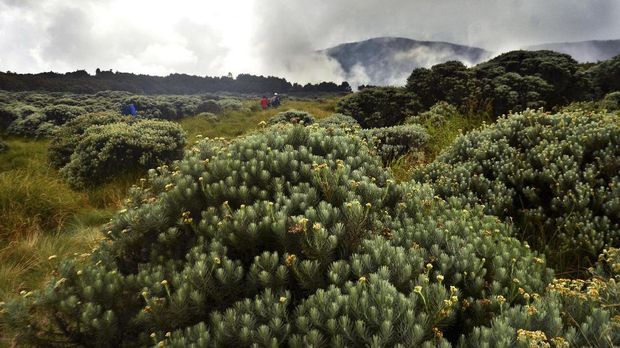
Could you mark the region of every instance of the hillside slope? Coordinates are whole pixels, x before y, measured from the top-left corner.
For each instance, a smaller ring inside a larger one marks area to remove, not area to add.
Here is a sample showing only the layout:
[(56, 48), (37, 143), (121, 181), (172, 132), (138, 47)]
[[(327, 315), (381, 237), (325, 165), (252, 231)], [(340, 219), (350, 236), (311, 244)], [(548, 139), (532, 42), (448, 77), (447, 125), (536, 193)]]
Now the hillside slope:
[(478, 48), (444, 42), (420, 41), (405, 38), (389, 37), (381, 37), (362, 41), (343, 44), (321, 51), (339, 62), (346, 75), (345, 79), (354, 85), (361, 84), (384, 85), (402, 85), (413, 69), (420, 67), (427, 67), (450, 60), (458, 60), (470, 64), (475, 64), (491, 57), (491, 52)]

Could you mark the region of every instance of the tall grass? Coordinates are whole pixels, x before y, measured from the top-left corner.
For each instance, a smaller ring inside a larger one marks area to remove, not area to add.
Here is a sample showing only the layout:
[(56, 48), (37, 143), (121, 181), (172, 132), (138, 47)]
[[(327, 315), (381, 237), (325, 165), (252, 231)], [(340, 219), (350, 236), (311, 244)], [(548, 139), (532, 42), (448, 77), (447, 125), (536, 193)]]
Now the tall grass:
[(64, 222), (78, 211), (86, 204), (85, 197), (78, 193), (72, 191), (59, 179), (24, 169), (16, 169), (0, 173), (0, 217), (0, 239), (6, 240), (15, 238), (17, 234), (25, 235), (44, 232), (57, 232), (63, 226)]
[(388, 167), (392, 170), (397, 180), (402, 181), (410, 180), (412, 170), (420, 166), (425, 165), (434, 161), (436, 157), (440, 155), (442, 151), (452, 144), (457, 137), (463, 134), (479, 127), (484, 124), (482, 117), (455, 115), (447, 118), (443, 124), (433, 124), (429, 122), (424, 125), (430, 137), (430, 139), (426, 146), (418, 151), (414, 151), (390, 163)]
[(80, 226), (73, 231), (66, 231), (62, 233), (32, 233), (7, 241), (0, 249), (0, 280), (0, 299), (6, 299), (17, 295), (21, 290), (28, 291), (40, 287), (55, 269), (62, 258), (79, 253), (89, 252), (100, 241), (103, 236), (97, 227)]
[(125, 177), (107, 185), (84, 192), (72, 191), (47, 161), (47, 153), (48, 141), (17, 138), (8, 138), (9, 150), (0, 154), (0, 280), (0, 300), (16, 295), (22, 290), (28, 290), (38, 286), (45, 281), (56, 265), (47, 258), (53, 255), (61, 256), (88, 251), (99, 236), (98, 226), (106, 222), (120, 205), (127, 189), (136, 179), (132, 177)]
[(265, 110), (260, 110), (259, 105), (259, 99), (243, 101), (244, 110), (236, 111), (226, 111), (220, 115), (216, 119), (212, 119), (199, 115), (185, 118), (180, 121), (180, 125), (185, 129), (188, 135), (188, 144), (192, 144), (196, 140), (198, 135), (205, 137), (217, 137), (232, 138), (239, 136), (257, 128), (260, 122), (268, 120), (271, 117), (280, 112), (292, 109), (302, 110), (310, 113), (318, 119), (326, 117), (334, 113), (338, 98), (335, 97), (310, 100), (284, 100), (279, 108), (269, 108)]

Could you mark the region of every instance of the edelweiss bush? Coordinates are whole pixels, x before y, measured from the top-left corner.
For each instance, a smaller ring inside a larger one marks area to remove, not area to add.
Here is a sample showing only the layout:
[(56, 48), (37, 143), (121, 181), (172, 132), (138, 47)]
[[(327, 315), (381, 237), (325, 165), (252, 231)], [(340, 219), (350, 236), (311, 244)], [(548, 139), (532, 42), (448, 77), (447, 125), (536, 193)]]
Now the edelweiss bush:
[(241, 101), (237, 99), (229, 98), (225, 98), (223, 99), (217, 100), (216, 102), (220, 107), (221, 109), (226, 110), (233, 110), (238, 111), (243, 109), (243, 105)]
[(484, 204), (486, 212), (514, 222), (516, 236), (527, 241), (535, 248), (545, 252), (558, 266), (587, 267), (587, 263), (577, 263), (586, 257), (593, 261), (605, 246), (620, 246), (620, 130), (618, 118), (614, 115), (577, 112), (564, 112), (553, 115), (530, 110), (520, 114), (511, 115), (486, 128), (462, 136), (432, 164), (414, 174), (416, 180), (432, 183), (437, 193), (443, 197), (457, 196), (472, 204)]
[(615, 91), (617, 92), (613, 92), (606, 95), (605, 96), (601, 102), (602, 106), (609, 111), (615, 111), (620, 110), (620, 91)]
[(196, 114), (198, 109), (204, 102), (203, 98), (196, 96), (157, 95), (130, 95), (124, 97), (121, 103), (117, 105), (117, 110), (120, 112), (123, 106), (128, 104), (133, 103), (137, 110), (139, 117), (144, 118), (151, 118), (169, 120), (176, 120)]
[[(95, 125), (88, 127), (80, 137), (67, 164), (61, 169), (61, 173), (73, 188), (82, 188), (99, 184), (122, 174), (152, 168), (160, 164), (168, 163), (182, 156), (185, 143), (185, 134), (181, 127), (168, 121), (150, 120), (145, 120), (137, 122), (119, 122), (102, 125)], [(63, 147), (60, 143), (57, 152), (60, 164), (63, 158), (62, 151), (73, 146), (73, 143)], [(79, 129), (79, 125), (72, 129)]]
[(400, 125), (391, 127), (375, 128), (362, 130), (362, 135), (376, 150), (377, 155), (382, 159), (383, 163), (387, 163), (400, 157), (406, 154), (410, 151), (416, 149), (421, 150), (428, 142), (430, 137), (424, 128), (418, 125)]
[(207, 100), (198, 105), (198, 106), (196, 110), (197, 113), (204, 113), (221, 114), (223, 110), (223, 109), (217, 101), (213, 100)]
[(317, 124), (321, 127), (330, 128), (348, 128), (355, 129), (360, 127), (359, 123), (353, 118), (353, 117), (337, 113), (331, 115), (318, 121)]
[(406, 123), (423, 124), (429, 124), (433, 126), (441, 126), (449, 119), (456, 116), (459, 116), (459, 113), (456, 107), (444, 101), (440, 101), (434, 105), (427, 111), (417, 115), (411, 117), (406, 120)]
[(7, 130), (9, 134), (32, 137), (51, 137), (58, 128), (58, 127), (86, 112), (86, 110), (80, 107), (65, 105), (52, 105), (33, 112), (27, 109), (20, 111), (15, 119), (9, 126)]
[(56, 168), (61, 168), (70, 162), (70, 158), (78, 144), (79, 144), (88, 128), (92, 126), (105, 125), (117, 122), (129, 123), (131, 120), (130, 118), (113, 112), (100, 112), (96, 113), (88, 113), (80, 116), (60, 127), (52, 139), (48, 148), (48, 157), (52, 166)]
[(272, 125), (284, 123), (288, 123), (309, 125), (315, 122), (314, 117), (310, 114), (306, 112), (292, 109), (290, 110), (284, 111), (277, 114), (270, 118), (267, 122), (268, 125)]
[[(466, 210), (458, 200), (443, 201), (429, 187), (415, 183), (396, 184), (356, 133), (288, 125), (278, 132), (266, 131), (230, 142), (208, 139), (196, 144), (181, 161), (149, 171), (149, 177), (131, 191), (127, 205), (104, 229), (107, 239), (92, 254), (60, 263), (57, 276), (43, 290), (31, 292), (3, 306), (4, 320), (18, 330), (18, 343), (53, 346), (170, 346), (174, 347), (327, 346), (448, 346), (466, 341), (511, 308), (530, 304), (524, 294), (543, 294), (553, 279), (544, 259), (512, 236), (511, 228), (494, 217), (484, 215), (481, 207)], [(107, 133), (103, 125), (97, 133)]]
[(591, 268), (588, 279), (556, 279), (546, 288), (547, 295), (543, 297), (522, 291), (522, 296), (527, 299), (526, 304), (508, 308), (495, 318), (490, 327), (476, 328), (469, 338), (460, 342), (472, 347), (489, 346), (546, 347), (616, 347), (620, 341), (620, 268), (620, 249), (610, 247), (602, 253), (595, 268)]

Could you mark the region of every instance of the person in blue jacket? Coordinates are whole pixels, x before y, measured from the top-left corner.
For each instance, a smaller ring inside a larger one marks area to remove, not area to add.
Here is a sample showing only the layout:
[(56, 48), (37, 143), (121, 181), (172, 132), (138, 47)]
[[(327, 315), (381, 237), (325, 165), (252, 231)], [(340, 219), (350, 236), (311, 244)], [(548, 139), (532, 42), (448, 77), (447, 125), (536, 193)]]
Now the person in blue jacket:
[(129, 104), (124, 106), (122, 110), (122, 114), (125, 115), (130, 115), (135, 117), (137, 114), (137, 110), (134, 104), (132, 103)]

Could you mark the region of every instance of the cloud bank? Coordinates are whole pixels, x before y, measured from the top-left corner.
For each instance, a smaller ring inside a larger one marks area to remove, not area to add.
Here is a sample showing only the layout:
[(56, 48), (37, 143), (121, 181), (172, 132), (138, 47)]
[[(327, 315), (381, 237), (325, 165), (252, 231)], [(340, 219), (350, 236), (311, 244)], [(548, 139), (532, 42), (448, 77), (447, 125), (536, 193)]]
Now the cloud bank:
[[(614, 0), (389, 0), (377, 1), (363, 0), (315, 1), (257, 0), (206, 1), (190, 0), (161, 1), (157, 0), (83, 0), (76, 2), (53, 0), (0, 0), (0, 71), (32, 72), (51, 71), (63, 72), (84, 69), (92, 73), (97, 68), (161, 75), (184, 73), (199, 75), (218, 75), (246, 73), (281, 76), (296, 82), (341, 81), (344, 75), (338, 63), (324, 55), (312, 52), (342, 43), (382, 36), (397, 36), (430, 41), (446, 41), (500, 51), (541, 43), (620, 38), (620, 1)], [(428, 57), (428, 64), (438, 63), (438, 57)]]

